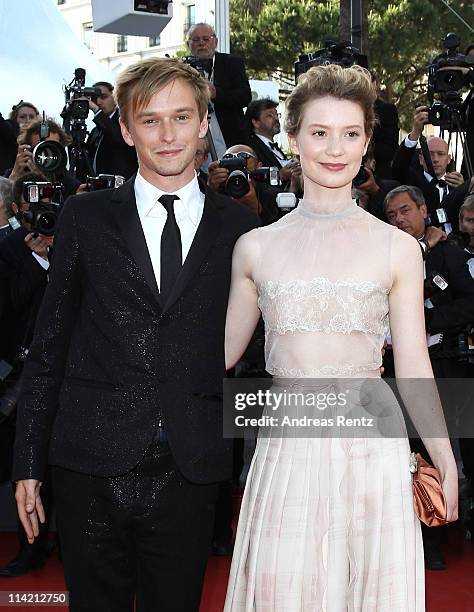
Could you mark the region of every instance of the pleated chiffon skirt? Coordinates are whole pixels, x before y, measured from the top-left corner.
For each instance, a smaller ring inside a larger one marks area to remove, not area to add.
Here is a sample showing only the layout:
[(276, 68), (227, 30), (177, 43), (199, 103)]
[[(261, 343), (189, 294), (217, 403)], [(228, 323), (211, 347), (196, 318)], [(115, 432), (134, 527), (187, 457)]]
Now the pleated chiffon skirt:
[(224, 612), (424, 612), (424, 562), (420, 523), (414, 512), (409, 463), (410, 450), (407, 438), (279, 438), (263, 437), (258, 439), (242, 502)]

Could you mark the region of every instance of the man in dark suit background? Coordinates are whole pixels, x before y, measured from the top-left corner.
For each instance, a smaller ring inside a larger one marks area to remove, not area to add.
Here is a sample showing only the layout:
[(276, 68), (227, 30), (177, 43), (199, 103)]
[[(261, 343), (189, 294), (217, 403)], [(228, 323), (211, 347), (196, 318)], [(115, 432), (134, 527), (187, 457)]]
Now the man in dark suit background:
[(188, 48), (192, 56), (212, 60), (212, 70), (208, 75), (210, 94), (213, 110), (209, 118), (211, 132), (218, 157), (221, 157), (227, 148), (235, 144), (246, 142), (247, 129), (242, 109), (251, 101), (251, 91), (242, 58), (228, 54), (216, 52), (218, 39), (212, 27), (204, 23), (197, 23), (190, 28), (187, 37)]
[(289, 185), (292, 177), (293, 171), (300, 173), (300, 163), (296, 160), (288, 160), (286, 156), (275, 141), (274, 138), (281, 130), (279, 115), (277, 111), (278, 104), (273, 100), (269, 98), (263, 98), (251, 101), (246, 110), (245, 115), (249, 129), (249, 134), (248, 141), (251, 147), (256, 153), (259, 160), (263, 166), (275, 166), (279, 168), (280, 179), (285, 187)]
[[(474, 321), (474, 280), (470, 275), (464, 251), (456, 242), (447, 238), (445, 233), (439, 228), (425, 225), (427, 217), (427, 208), (420, 188), (403, 185), (391, 190), (385, 198), (385, 209), (388, 222), (417, 239), (424, 254), (425, 284), (425, 320), (430, 361), (436, 378), (465, 378), (468, 374), (466, 363), (460, 361), (458, 350), (458, 336), (465, 326), (471, 326)], [(443, 570), (446, 566), (441, 547), (445, 533), (443, 528), (432, 529), (422, 525), (425, 565), (428, 569)], [(452, 404), (448, 388), (444, 387), (445, 392), (441, 396), (446, 416), (452, 423), (454, 415), (449, 414)], [(418, 437), (410, 442), (413, 451), (420, 452), (425, 459), (430, 456)], [(435, 275), (441, 276), (447, 284), (441, 289)]]
[(130, 612), (135, 608), (142, 612), (197, 611), (212, 533), (217, 482), (231, 477), (232, 441), (223, 438), (221, 395), (224, 372), (224, 332), (233, 245), (239, 236), (257, 225), (257, 216), (229, 198), (209, 192), (201, 193), (193, 163), (198, 141), (207, 131), (208, 85), (193, 68), (174, 59), (149, 58), (125, 69), (116, 84), (122, 134), (129, 145), (135, 145), (139, 161), (138, 175), (117, 189), (99, 191), (72, 197), (65, 203), (59, 223), (48, 285), (37, 324), (37, 332), (24, 370), (23, 395), (20, 399), (14, 471), (18, 511), (31, 542), (38, 531), (38, 522), (44, 518), (39, 491), (48, 462), (51, 466), (65, 574), (72, 611), (110, 610)]
[(102, 174), (110, 174), (121, 175), (127, 180), (137, 171), (138, 163), (134, 147), (129, 147), (125, 142), (122, 136), (119, 123), (119, 111), (113, 96), (113, 85), (105, 81), (95, 83), (93, 87), (97, 87), (102, 91), (96, 100), (89, 100), (89, 107), (94, 114), (93, 120), (95, 125), (88, 138), (86, 143), (92, 168), (95, 175)]
[(422, 191), (427, 208), (430, 224), (442, 228), (448, 233), (452, 230), (445, 205), (445, 199), (458, 187), (463, 184), (464, 179), (461, 173), (449, 170), (451, 159), (448, 149), (448, 144), (442, 138), (434, 137), (427, 140), (427, 147), (429, 151), (433, 168), (433, 175), (421, 150), (417, 148), (417, 144), (422, 134), (424, 125), (428, 123), (428, 110), (426, 106), (416, 107), (411, 131), (400, 145), (393, 160), (392, 171), (393, 178), (403, 184), (416, 186)]

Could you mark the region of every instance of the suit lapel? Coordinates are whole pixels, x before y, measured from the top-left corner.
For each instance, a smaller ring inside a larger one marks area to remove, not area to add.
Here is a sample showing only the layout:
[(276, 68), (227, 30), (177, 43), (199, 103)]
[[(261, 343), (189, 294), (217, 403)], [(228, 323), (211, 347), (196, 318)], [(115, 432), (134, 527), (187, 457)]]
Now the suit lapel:
[(163, 309), (165, 313), (177, 300), (183, 292), (189, 282), (196, 274), (204, 258), (214, 243), (221, 229), (221, 219), (218, 211), (218, 207), (214, 200), (212, 193), (208, 193), (205, 199), (203, 214), (190, 249), (180, 273)]
[(135, 175), (114, 191), (111, 202), (113, 208), (112, 213), (115, 217), (121, 233), (130, 252), (134, 260), (141, 272), (154, 297), (161, 306), (160, 296), (152, 264), (143, 230), (138, 213), (136, 204), (134, 187)]

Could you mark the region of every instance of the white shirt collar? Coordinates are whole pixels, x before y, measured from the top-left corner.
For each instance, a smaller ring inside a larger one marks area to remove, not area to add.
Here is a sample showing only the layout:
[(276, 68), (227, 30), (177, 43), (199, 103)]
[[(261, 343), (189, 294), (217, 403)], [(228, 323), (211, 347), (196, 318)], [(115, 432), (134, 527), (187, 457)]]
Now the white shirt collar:
[(430, 182), (435, 178), (438, 180), (444, 180), (445, 178), (445, 173), (444, 175), (440, 177), (434, 177), (426, 171), (424, 171), (424, 175), (427, 180), (428, 181)]
[[(175, 201), (175, 214), (177, 222), (186, 217), (194, 224), (197, 225), (201, 217), (202, 208), (204, 200), (204, 196), (199, 187), (196, 172), (193, 179), (187, 184), (178, 190), (172, 192), (180, 198)], [(158, 200), (161, 196), (171, 192), (165, 192), (156, 187), (146, 180), (138, 170), (134, 185), (135, 195), (138, 212), (141, 218), (152, 217), (167, 217), (166, 211), (162, 205)]]
[(263, 135), (256, 133), (256, 137), (257, 135), (264, 143), (265, 144), (271, 148), (274, 148), (270, 146), (274, 144), (274, 141), (270, 139)]

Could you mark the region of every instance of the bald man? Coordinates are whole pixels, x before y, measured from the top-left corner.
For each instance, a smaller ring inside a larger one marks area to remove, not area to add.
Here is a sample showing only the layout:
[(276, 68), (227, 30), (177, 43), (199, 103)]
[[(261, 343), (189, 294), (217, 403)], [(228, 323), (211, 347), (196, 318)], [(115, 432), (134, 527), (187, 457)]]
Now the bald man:
[(427, 141), (434, 172), (430, 172), (429, 167), (421, 151), (417, 146), (420, 137), (423, 131), (424, 125), (428, 123), (428, 107), (422, 106), (416, 108), (413, 119), (413, 123), (411, 131), (399, 147), (393, 161), (392, 172), (394, 178), (402, 183), (419, 187), (422, 191), (428, 208), (428, 213), (431, 224), (442, 228), (449, 234), (452, 228), (444, 202), (447, 196), (464, 183), (463, 175), (456, 171), (448, 171), (448, 167), (451, 161), (447, 141), (434, 136)]

